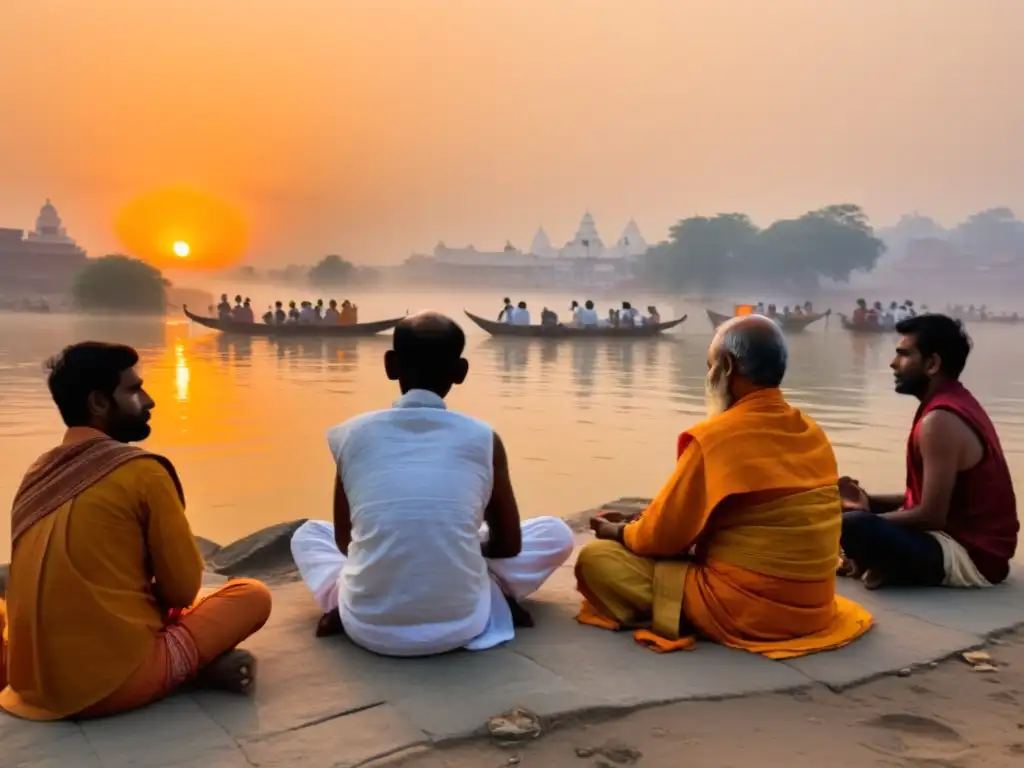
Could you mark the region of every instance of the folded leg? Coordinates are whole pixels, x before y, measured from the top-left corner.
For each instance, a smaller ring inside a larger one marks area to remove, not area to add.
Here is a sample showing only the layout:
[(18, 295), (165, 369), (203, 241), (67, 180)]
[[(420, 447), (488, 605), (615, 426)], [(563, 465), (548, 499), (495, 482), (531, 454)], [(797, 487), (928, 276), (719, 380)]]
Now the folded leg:
[(506, 596), (516, 600), (524, 598), (536, 591), (571, 556), (574, 546), (573, 532), (563, 520), (553, 517), (540, 517), (525, 521), (522, 525), (522, 548), (520, 554), (513, 558), (488, 560), (488, 568)]
[[(269, 617), (271, 609), (271, 594), (261, 582), (249, 579), (235, 579), (208, 595), (186, 611), (178, 622), (169, 626), (157, 636), (151, 656), (114, 693), (80, 713), (78, 717), (94, 717), (110, 715), (138, 708), (163, 698), (191, 679), (198, 677), (201, 683), (244, 690), (254, 677), (253, 659), (248, 653), (239, 651), (231, 655), (237, 645), (260, 629)], [(233, 680), (237, 685), (228, 685)]]
[(945, 576), (942, 546), (928, 533), (906, 529), (866, 510), (851, 510), (843, 513), (841, 547), (846, 557), (854, 562), (860, 571), (871, 571), (873, 577), (880, 578), (886, 583), (897, 585), (936, 586), (942, 584)]
[(335, 541), (333, 524), (325, 521), (309, 520), (296, 530), (291, 540), (291, 550), (294, 561), (304, 582), (312, 593), (321, 611), (326, 614), (335, 611), (339, 604), (339, 577), (347, 558), (339, 550)]
[(618, 542), (606, 540), (595, 540), (584, 546), (579, 553), (575, 570), (577, 587), (587, 602), (578, 619), (582, 622), (608, 628), (645, 626), (650, 624), (653, 609), (654, 597), (655, 562), (631, 552)]

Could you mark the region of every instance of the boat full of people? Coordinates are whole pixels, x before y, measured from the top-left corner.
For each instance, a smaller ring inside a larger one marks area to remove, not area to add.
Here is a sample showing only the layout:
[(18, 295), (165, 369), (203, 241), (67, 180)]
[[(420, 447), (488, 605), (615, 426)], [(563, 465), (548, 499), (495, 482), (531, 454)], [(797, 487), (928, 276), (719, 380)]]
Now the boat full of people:
[(712, 325), (716, 329), (731, 318), (748, 315), (758, 315), (766, 317), (776, 322), (784, 332), (794, 333), (803, 331), (811, 324), (831, 314), (831, 310), (820, 312), (815, 311), (812, 302), (808, 301), (801, 305), (795, 305), (792, 309), (785, 305), (780, 312), (775, 304), (766, 304), (760, 301), (756, 304), (736, 304), (731, 315), (720, 313), (706, 308), (706, 313)]
[(599, 315), (592, 300), (587, 300), (582, 305), (577, 301), (573, 301), (570, 306), (571, 319), (562, 323), (557, 313), (547, 307), (542, 308), (539, 324), (533, 324), (527, 303), (523, 300), (514, 305), (507, 296), (496, 320), (490, 320), (466, 311), (466, 315), (478, 326), (493, 336), (548, 338), (588, 338), (597, 337), (620, 338), (640, 338), (657, 336), (683, 323), (687, 316), (663, 322), (656, 307), (648, 306), (646, 315), (642, 314), (627, 301), (622, 302), (621, 308), (609, 308), (607, 315)]
[(401, 321), (401, 317), (363, 323), (358, 322), (358, 307), (346, 299), (340, 305), (332, 298), (325, 307), (323, 300), (295, 302), (290, 300), (287, 311), (282, 301), (278, 301), (263, 314), (262, 322), (256, 322), (250, 299), (236, 296), (234, 307), (228, 300), (227, 294), (223, 294), (216, 308), (217, 316), (200, 316), (189, 311), (186, 305), (183, 309), (185, 316), (200, 325), (229, 334), (261, 337), (284, 338), (305, 337), (326, 338), (374, 335), (393, 328)]
[[(881, 301), (876, 301), (869, 307), (865, 299), (859, 298), (851, 315), (839, 314), (841, 324), (844, 329), (856, 334), (881, 334), (894, 332), (899, 323), (918, 314), (913, 301), (908, 299), (901, 303), (893, 301), (886, 308)], [(927, 313), (927, 306), (922, 304), (921, 310)]]

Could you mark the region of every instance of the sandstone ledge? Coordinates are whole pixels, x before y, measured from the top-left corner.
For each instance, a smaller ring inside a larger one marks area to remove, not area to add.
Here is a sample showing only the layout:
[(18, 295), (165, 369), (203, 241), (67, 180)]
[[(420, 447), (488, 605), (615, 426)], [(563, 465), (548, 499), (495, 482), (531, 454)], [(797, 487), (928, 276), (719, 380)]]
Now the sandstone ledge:
[[(287, 538), (300, 520), (262, 531), (224, 548), (208, 545), (211, 571), (274, 577), (274, 612), (268, 625), (245, 645), (260, 658), (260, 682), (252, 698), (208, 693), (182, 694), (143, 710), (116, 718), (78, 723), (34, 724), (0, 716), (0, 736), (11, 764), (51, 764), (83, 766), (292, 766), (297, 764), (359, 766), (435, 744), (482, 734), (488, 717), (522, 706), (538, 714), (546, 729), (566, 720), (632, 710), (671, 701), (713, 699), (820, 686), (838, 690), (880, 676), (931, 662), (984, 643), (989, 636), (1024, 624), (1024, 583), (1016, 580), (986, 591), (882, 590), (873, 594), (843, 579), (839, 590), (873, 610), (878, 624), (867, 636), (845, 649), (781, 663), (702, 642), (694, 652), (660, 656), (638, 647), (629, 636), (580, 626), (571, 619), (578, 604), (570, 562), (530, 602), (538, 626), (523, 631), (508, 645), (481, 653), (458, 652), (428, 659), (387, 659), (363, 651), (342, 638), (315, 639), (312, 632), (318, 613), (303, 585), (288, 578)], [(210, 574), (211, 585), (226, 577)], [(623, 507), (640, 502), (620, 499)]]

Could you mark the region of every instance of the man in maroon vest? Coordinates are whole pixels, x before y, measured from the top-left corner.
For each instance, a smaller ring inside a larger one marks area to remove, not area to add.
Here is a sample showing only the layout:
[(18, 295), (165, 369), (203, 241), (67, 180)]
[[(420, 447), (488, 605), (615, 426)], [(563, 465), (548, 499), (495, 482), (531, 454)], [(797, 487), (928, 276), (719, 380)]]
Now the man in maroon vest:
[(982, 406), (959, 381), (972, 345), (960, 322), (938, 313), (906, 318), (895, 326), (901, 335), (892, 364), (896, 392), (915, 396), (922, 402), (915, 415), (907, 445), (906, 492), (898, 495), (869, 495), (850, 477), (839, 480), (845, 508), (841, 544), (846, 560), (840, 571), (863, 580), (868, 589), (886, 584), (984, 587), (1005, 580), (1017, 543), (1019, 523), (1010, 473), (994, 426)]

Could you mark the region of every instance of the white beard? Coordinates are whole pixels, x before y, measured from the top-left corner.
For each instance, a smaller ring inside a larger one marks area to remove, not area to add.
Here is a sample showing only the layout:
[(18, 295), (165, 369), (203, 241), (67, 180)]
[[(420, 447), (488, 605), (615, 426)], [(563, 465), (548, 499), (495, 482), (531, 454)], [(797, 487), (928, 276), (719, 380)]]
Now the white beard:
[(728, 381), (724, 376), (718, 375), (718, 367), (711, 370), (706, 378), (705, 387), (705, 401), (708, 418), (713, 418), (722, 414), (732, 406), (733, 400), (728, 389)]

